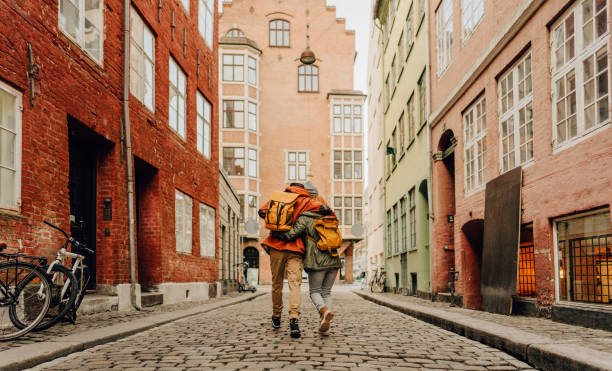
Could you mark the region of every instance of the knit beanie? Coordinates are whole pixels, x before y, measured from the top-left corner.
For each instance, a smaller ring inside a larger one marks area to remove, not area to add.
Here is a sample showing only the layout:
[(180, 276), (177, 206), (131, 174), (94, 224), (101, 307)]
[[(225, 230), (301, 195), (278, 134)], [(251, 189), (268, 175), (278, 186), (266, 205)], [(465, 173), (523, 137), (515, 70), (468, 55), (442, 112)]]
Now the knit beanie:
[(318, 190), (314, 184), (309, 180), (304, 183), (304, 188), (309, 192), (311, 196), (315, 196), (319, 194), (318, 191)]

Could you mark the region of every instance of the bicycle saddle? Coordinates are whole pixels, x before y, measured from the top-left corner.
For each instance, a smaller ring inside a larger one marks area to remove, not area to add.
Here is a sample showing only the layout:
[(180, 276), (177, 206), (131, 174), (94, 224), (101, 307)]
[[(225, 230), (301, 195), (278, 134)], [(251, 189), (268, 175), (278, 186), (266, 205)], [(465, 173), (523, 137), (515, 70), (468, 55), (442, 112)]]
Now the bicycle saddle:
[(7, 244), (3, 242), (0, 242), (0, 251), (1, 251), (7, 248)]

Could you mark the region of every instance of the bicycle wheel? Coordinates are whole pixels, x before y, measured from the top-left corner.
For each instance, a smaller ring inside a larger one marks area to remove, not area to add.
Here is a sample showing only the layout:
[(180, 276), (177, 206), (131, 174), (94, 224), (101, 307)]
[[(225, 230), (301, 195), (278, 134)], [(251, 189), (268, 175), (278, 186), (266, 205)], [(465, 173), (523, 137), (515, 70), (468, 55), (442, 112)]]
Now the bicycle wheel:
[[(0, 307), (0, 341), (12, 340), (21, 336), (34, 329), (43, 319), (49, 307), (51, 299), (51, 288), (45, 273), (33, 264), (21, 262), (9, 262), (0, 264)], [(27, 325), (21, 329), (15, 325), (16, 320)]]
[[(76, 299), (78, 290), (76, 278), (70, 269), (62, 265), (56, 264), (53, 267), (49, 277), (51, 285), (51, 301), (49, 309), (41, 322), (37, 325), (33, 331), (40, 331), (48, 328), (54, 325), (63, 318), (73, 305)], [(28, 325), (15, 318), (14, 325), (19, 328), (23, 328)]]
[(90, 278), (88, 274), (87, 266), (83, 265), (82, 268), (75, 273), (76, 282), (78, 283), (78, 288), (75, 301), (67, 315), (69, 320), (74, 323), (76, 320), (78, 308), (79, 308), (83, 300)]

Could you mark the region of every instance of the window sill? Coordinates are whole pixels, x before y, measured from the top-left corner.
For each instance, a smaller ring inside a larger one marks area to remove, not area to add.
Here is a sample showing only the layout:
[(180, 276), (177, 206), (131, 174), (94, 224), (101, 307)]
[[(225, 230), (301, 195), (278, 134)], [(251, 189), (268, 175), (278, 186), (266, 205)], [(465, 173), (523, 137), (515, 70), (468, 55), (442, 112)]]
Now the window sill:
[(4, 208), (0, 208), (0, 218), (7, 218), (25, 221), (27, 218), (21, 214), (21, 212), (17, 209)]
[(291, 48), (291, 45), (284, 46), (282, 45), (269, 45), (270, 48), (284, 48), (288, 49)]
[(244, 128), (228, 127), (222, 127), (221, 130), (236, 131), (243, 131), (246, 129)]
[(221, 83), (224, 84), (241, 85), (243, 85), (245, 83), (244, 80), (222, 80)]
[(82, 47), (80, 43), (67, 33), (60, 27), (61, 34), (65, 36), (68, 41), (75, 46), (85, 55), (88, 60), (94, 63), (94, 65), (102, 69), (104, 69), (103, 61), (104, 57), (103, 50), (102, 51), (101, 61), (97, 61), (87, 50)]
[(188, 252), (176, 251), (177, 255), (185, 257), (193, 257), (193, 254), (190, 252)]
[(480, 185), (477, 187), (473, 189), (468, 192), (465, 192), (464, 197), (466, 198), (470, 197), (479, 192), (485, 189), (485, 187), (486, 181), (485, 184)]
[(318, 94), (321, 92), (317, 90), (318, 91), (299, 91), (298, 89), (298, 93), (301, 94), (305, 93), (308, 94)]

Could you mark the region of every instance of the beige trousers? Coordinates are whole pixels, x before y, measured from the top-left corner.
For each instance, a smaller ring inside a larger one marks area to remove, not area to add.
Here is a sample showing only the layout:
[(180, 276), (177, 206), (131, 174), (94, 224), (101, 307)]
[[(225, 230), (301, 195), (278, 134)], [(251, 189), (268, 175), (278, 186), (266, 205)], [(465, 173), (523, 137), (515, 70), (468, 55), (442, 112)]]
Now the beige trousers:
[(283, 281), (286, 273), (289, 287), (289, 318), (299, 318), (301, 301), (301, 287), (303, 264), (303, 259), (302, 255), (294, 252), (277, 250), (270, 248), (270, 262), (272, 277), (272, 293), (273, 315), (276, 317), (281, 317), (283, 306), (282, 291), (283, 293)]

